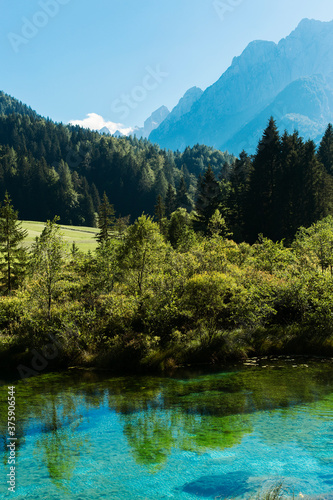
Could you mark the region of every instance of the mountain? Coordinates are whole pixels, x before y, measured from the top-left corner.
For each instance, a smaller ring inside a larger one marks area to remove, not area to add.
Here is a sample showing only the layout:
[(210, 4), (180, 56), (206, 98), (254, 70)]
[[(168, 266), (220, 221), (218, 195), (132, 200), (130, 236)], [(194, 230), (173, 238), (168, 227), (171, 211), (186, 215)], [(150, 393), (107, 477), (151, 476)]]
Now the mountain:
[(166, 106), (162, 106), (152, 113), (149, 118), (146, 119), (142, 128), (136, 127), (131, 134), (132, 135), (138, 137), (148, 138), (151, 132), (155, 129), (166, 119), (170, 112)]
[(120, 137), (125, 137), (125, 136), (121, 131), (117, 130), (116, 131), (114, 134), (111, 134), (115, 137), (122, 138)]
[(136, 127), (130, 135), (138, 137), (148, 138), (152, 137), (152, 141), (154, 142), (154, 131), (158, 128), (166, 133), (170, 127), (179, 120), (182, 116), (190, 111), (192, 106), (201, 96), (203, 92), (199, 87), (191, 87), (179, 101), (177, 105), (170, 112), (166, 106), (162, 106), (152, 113), (150, 117), (144, 122), (144, 126), (140, 128)]
[[(193, 87), (187, 91), (170, 113), (163, 121), (158, 128), (156, 127), (152, 132), (148, 138), (153, 142), (158, 142), (157, 138), (161, 135), (167, 135), (172, 128), (183, 116), (191, 111), (193, 104), (199, 100), (203, 93), (201, 89), (197, 87)], [(184, 144), (182, 148), (183, 149), (187, 146)]]
[(301, 78), (291, 83), (261, 112), (225, 143), (225, 148), (230, 151), (234, 151), (239, 154), (243, 149), (249, 154), (253, 154), (264, 129), (270, 116), (274, 117), (280, 132), (287, 130), (290, 134), (296, 129), (305, 140), (311, 138), (319, 142), (324, 133), (328, 123), (333, 121), (333, 90), (329, 85), (326, 79), (320, 75), (316, 75), (311, 77)]
[[(248, 45), (240, 56), (234, 58), (231, 65), (216, 83), (206, 89), (200, 97), (194, 102), (189, 111), (167, 126), (164, 122), (150, 134), (149, 139), (163, 147), (182, 150), (197, 143), (203, 143), (223, 150), (229, 147), (232, 153), (239, 153), (241, 148), (238, 142), (245, 134), (244, 130), (247, 125), (253, 129), (261, 123), (261, 132), (278, 102), (282, 107), (280, 112), (289, 130), (299, 125), (313, 134), (322, 133), (322, 122), (325, 118), (318, 110), (329, 106), (325, 113), (329, 116), (332, 110), (331, 101), (328, 95), (333, 88), (333, 59), (331, 55), (333, 48), (333, 21), (326, 22), (304, 19), (290, 35), (278, 43), (266, 41), (253, 41)], [(298, 98), (298, 106), (287, 107), (293, 103), (291, 97), (296, 88), (288, 86), (297, 81), (306, 97), (304, 103)], [(255, 130), (253, 140), (246, 140), (249, 150), (253, 151), (257, 142)], [(306, 91), (304, 78), (313, 78), (312, 83), (308, 82), (312, 90)], [(313, 104), (312, 99), (317, 102), (316, 112), (310, 116)], [(313, 94), (317, 86), (318, 94), (315, 98)]]
[[(110, 130), (105, 126), (98, 131), (101, 134), (111, 135)], [(114, 135), (118, 132), (120, 131), (116, 131), (116, 133)]]

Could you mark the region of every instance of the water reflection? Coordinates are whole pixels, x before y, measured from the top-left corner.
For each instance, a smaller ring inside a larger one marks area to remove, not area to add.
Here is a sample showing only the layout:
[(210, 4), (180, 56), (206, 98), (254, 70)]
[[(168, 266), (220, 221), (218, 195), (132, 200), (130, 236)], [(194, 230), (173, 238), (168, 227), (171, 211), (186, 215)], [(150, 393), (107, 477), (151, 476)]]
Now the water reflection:
[[(25, 447), (34, 442), (36, 467), (47, 471), (48, 478), (64, 498), (76, 498), (71, 487), (79, 477), (78, 472), (84, 463), (98, 459), (105, 467), (114, 467), (115, 459), (107, 446), (115, 447), (113, 434), (119, 428), (117, 453), (124, 456), (128, 453), (143, 473), (158, 477), (167, 466), (169, 458), (176, 453), (191, 453), (199, 455), (238, 449), (247, 437), (255, 440), (257, 452), (264, 457), (268, 447), (276, 452), (275, 471), (282, 449), (298, 452), (297, 460), (314, 460), (309, 466), (318, 468), (318, 482), (332, 488), (333, 470), (321, 470), (319, 464), (325, 467), (333, 465), (332, 449), (333, 439), (333, 372), (331, 363), (312, 364), (297, 368), (281, 363), (277, 368), (251, 367), (228, 372), (196, 375), (191, 378), (127, 377), (110, 378), (90, 372), (76, 372), (44, 375), (16, 384), (18, 452), (24, 461)], [(238, 494), (250, 488), (253, 473), (249, 470), (237, 473), (237, 480), (226, 468), (222, 483), (222, 474), (202, 475), (188, 481), (184, 475), (183, 487), (175, 486), (175, 491), (191, 494), (201, 491), (202, 496), (228, 495), (230, 483), (238, 484)], [(6, 391), (1, 391), (0, 414), (2, 442), (2, 462), (6, 465)], [(109, 416), (115, 415), (110, 431), (99, 427), (102, 420), (105, 427)], [(221, 454), (219, 460), (213, 463), (224, 467), (226, 456)], [(331, 431), (323, 435), (323, 422), (329, 422)], [(280, 472), (286, 476), (283, 466)], [(34, 471), (36, 479), (40, 472)]]

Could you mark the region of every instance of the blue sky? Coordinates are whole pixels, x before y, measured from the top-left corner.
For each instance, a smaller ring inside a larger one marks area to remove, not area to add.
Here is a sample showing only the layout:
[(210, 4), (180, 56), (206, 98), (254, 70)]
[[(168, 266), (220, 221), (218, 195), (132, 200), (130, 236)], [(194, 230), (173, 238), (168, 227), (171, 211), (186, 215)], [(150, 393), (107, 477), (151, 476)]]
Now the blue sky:
[(257, 39), (278, 41), (289, 34), (304, 17), (328, 21), (333, 19), (333, 0), (190, 0), (10, 0), (0, 0), (1, 13), (0, 30), (1, 89), (28, 104), (44, 116), (66, 123), (72, 120), (82, 120), (90, 113), (93, 119), (102, 125), (104, 120), (120, 124), (124, 127), (141, 126), (150, 113), (163, 104), (171, 110), (186, 90), (195, 85), (204, 89), (215, 82), (231, 63), (233, 57), (239, 55), (250, 41)]

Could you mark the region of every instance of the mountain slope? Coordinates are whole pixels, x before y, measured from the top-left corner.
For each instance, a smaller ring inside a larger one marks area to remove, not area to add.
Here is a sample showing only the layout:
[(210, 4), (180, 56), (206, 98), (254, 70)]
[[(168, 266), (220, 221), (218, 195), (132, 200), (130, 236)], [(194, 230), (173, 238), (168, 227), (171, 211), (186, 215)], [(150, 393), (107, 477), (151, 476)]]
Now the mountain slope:
[(333, 48), (333, 22), (323, 22), (305, 19), (298, 26), (289, 36), (278, 43), (263, 41), (255, 41), (249, 44), (240, 56), (234, 58), (231, 65), (215, 84), (208, 88), (185, 115), (166, 129), (162, 124), (149, 137), (163, 147), (183, 150), (186, 146), (201, 143), (224, 149), (227, 143), (231, 143), (233, 136), (263, 111), (289, 84), (298, 79), (319, 74), (325, 77), (327, 84), (333, 88), (333, 59), (331, 55)]
[[(159, 127), (155, 128), (150, 135), (149, 138), (152, 142), (159, 142), (158, 138), (162, 135), (167, 135), (170, 129), (171, 131), (173, 127), (184, 115), (190, 112), (193, 105), (199, 100), (203, 93), (201, 89), (197, 87), (193, 87), (187, 91), (163, 122), (161, 123)], [(186, 148), (184, 146), (182, 149)]]
[(140, 128), (136, 127), (130, 135), (138, 137), (148, 138), (150, 133), (160, 125), (168, 116), (170, 112), (166, 106), (162, 106), (155, 111), (144, 121), (144, 126)]
[(254, 154), (256, 146), (271, 115), (276, 119), (277, 126), (282, 133), (285, 129), (291, 134), (295, 129), (305, 139), (322, 137), (328, 123), (333, 121), (333, 91), (328, 84), (326, 79), (319, 75), (303, 78), (296, 80), (289, 85), (260, 113), (231, 138), (225, 145), (226, 149), (238, 155), (243, 149), (249, 154)]

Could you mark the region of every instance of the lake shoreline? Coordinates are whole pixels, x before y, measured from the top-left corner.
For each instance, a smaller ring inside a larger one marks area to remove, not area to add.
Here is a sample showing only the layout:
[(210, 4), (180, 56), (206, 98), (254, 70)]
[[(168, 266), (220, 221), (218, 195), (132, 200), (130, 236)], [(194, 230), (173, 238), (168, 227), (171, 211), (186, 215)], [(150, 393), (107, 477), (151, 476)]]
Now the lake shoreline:
[(227, 353), (222, 357), (217, 355), (213, 348), (210, 353), (212, 359), (207, 359), (207, 348), (200, 359), (200, 350), (195, 353), (194, 359), (181, 362), (177, 362), (167, 351), (160, 353), (159, 362), (149, 363), (143, 359), (131, 364), (126, 360), (117, 359), (117, 363), (112, 362), (113, 353), (97, 353), (93, 355), (85, 355), (75, 360), (66, 359), (60, 356), (53, 359), (46, 360), (37, 348), (30, 348), (26, 346), (24, 350), (18, 350), (11, 348), (0, 353), (0, 376), (7, 377), (26, 378), (43, 373), (59, 372), (80, 370), (107, 373), (117, 376), (147, 375), (168, 376), (184, 371), (218, 371), (231, 369), (244, 366), (262, 368), (276, 368), (273, 364), (290, 362), (295, 364), (295, 368), (303, 367), (312, 362), (333, 363), (333, 350), (329, 349), (316, 352), (286, 352), (282, 350), (269, 353), (261, 352), (251, 352), (247, 355), (240, 356), (240, 352)]

